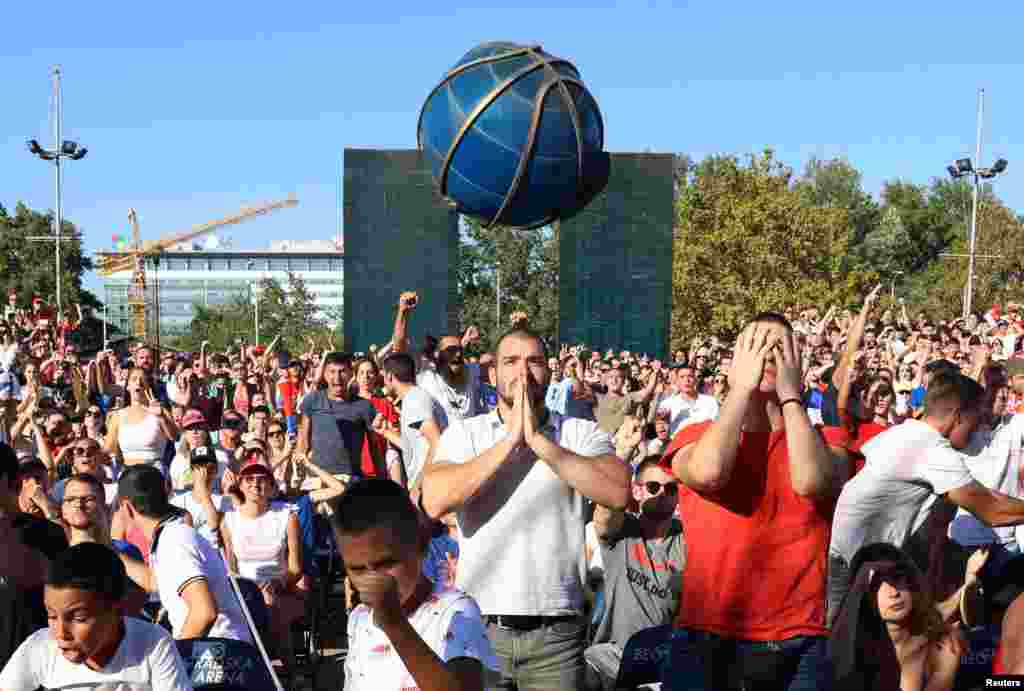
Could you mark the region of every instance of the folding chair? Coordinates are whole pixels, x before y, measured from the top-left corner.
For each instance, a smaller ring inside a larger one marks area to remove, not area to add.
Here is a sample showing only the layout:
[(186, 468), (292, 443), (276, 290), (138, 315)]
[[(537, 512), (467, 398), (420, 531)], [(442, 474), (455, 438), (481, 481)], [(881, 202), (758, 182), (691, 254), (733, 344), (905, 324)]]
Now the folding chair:
[(176, 644), (195, 691), (279, 691), (275, 683), (258, 649), (251, 644), (235, 640), (216, 638), (176, 640)]
[(624, 648), (621, 663), (615, 685), (616, 690), (632, 690), (661, 681), (664, 668), (668, 665), (671, 647), (672, 624), (643, 629), (630, 637)]

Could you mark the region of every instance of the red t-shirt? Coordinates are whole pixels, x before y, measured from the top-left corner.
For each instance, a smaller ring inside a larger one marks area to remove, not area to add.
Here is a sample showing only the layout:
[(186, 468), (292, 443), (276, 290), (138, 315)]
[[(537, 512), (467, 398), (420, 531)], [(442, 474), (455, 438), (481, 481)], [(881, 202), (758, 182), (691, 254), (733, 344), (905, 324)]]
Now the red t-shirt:
[[(371, 448), (375, 450), (381, 459), (385, 458), (389, 444), (388, 439), (369, 429), (365, 437), (361, 457), (361, 468), (365, 477), (377, 477), (379, 474), (374, 464)], [(384, 417), (390, 424), (397, 424), (399, 419), (398, 411), (389, 400), (374, 396), (369, 399), (376, 411)]]
[(854, 433), (851, 439), (846, 444), (835, 443), (826, 436), (830, 444), (837, 446), (842, 446), (852, 453), (853, 457), (853, 466), (851, 469), (850, 479), (863, 469), (866, 461), (861, 451), (862, 447), (874, 437), (888, 429), (889, 425), (882, 425), (871, 422), (862, 422), (857, 425)]
[[(686, 529), (687, 563), (683, 575), (681, 602), (675, 624), (679, 628), (690, 628), (740, 640), (784, 640), (799, 636), (827, 636), (826, 615), (826, 593), (827, 556), (835, 498), (813, 500), (799, 496), (792, 489), (785, 431), (742, 434), (732, 477), (723, 492), (704, 496), (684, 486), (679, 491), (679, 515)], [(678, 450), (699, 440), (712, 423), (707, 422), (683, 428), (663, 455), (662, 466), (671, 472), (671, 459)]]

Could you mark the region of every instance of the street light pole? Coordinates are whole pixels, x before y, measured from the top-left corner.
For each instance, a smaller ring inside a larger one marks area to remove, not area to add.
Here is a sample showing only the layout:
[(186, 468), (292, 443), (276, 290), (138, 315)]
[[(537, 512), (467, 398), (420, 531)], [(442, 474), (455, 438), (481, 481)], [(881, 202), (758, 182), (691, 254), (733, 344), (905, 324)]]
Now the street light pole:
[(79, 147), (75, 141), (62, 141), (62, 104), (61, 71), (58, 65), (53, 69), (55, 98), (55, 145), (53, 151), (42, 148), (36, 140), (28, 140), (29, 151), (44, 161), (55, 161), (55, 185), (56, 199), (54, 232), (52, 236), (30, 237), (26, 239), (33, 241), (51, 241), (55, 243), (55, 293), (58, 321), (62, 318), (62, 301), (61, 278), (62, 271), (61, 256), (61, 241), (74, 239), (74, 237), (62, 237), (63, 210), (62, 205), (62, 159), (80, 160), (86, 155), (87, 149)]
[(963, 317), (966, 321), (972, 310), (976, 253), (976, 238), (978, 203), (980, 183), (981, 152), (983, 129), (984, 99), (984, 89), (980, 89), (978, 100), (977, 134), (976, 155), (974, 169), (974, 180), (971, 223), (969, 241), (968, 273), (964, 304)]
[(56, 173), (56, 201), (55, 218), (56, 222), (55, 235), (55, 269), (57, 313), (58, 323), (62, 318), (61, 277), (61, 244), (62, 222), (62, 173), (60, 152), (62, 145), (62, 93), (60, 81), (60, 66), (54, 68), (56, 110), (55, 127), (55, 138), (54, 149), (58, 154), (55, 159)]

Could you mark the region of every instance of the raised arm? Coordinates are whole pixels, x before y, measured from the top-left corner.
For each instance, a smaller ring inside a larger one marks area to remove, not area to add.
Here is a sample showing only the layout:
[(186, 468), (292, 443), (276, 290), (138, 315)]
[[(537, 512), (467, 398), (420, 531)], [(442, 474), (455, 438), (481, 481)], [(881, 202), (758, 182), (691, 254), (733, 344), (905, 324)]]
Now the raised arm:
[(944, 497), (958, 506), (967, 510), (991, 527), (1003, 527), (1024, 524), (1024, 502), (997, 491), (986, 488), (975, 480), (966, 485), (950, 491)]
[(416, 292), (410, 291), (405, 291), (400, 296), (391, 340), (392, 352), (408, 352), (409, 346), (407, 332), (407, 325), (409, 312), (416, 308), (418, 301), (418, 296)]
[(832, 495), (836, 487), (835, 478), (837, 461), (827, 447), (823, 438), (813, 427), (802, 403), (800, 365), (795, 351), (796, 347), (792, 331), (787, 333), (775, 347), (776, 389), (782, 408), (785, 426), (791, 481), (794, 492), (805, 497), (822, 497)]
[(845, 351), (833, 375), (833, 381), (842, 381), (842, 378), (848, 376), (848, 371), (855, 355), (860, 347), (867, 322), (871, 312), (876, 302), (882, 285), (878, 284), (867, 296), (861, 311), (854, 322), (848, 335)]
[(748, 326), (738, 337), (729, 374), (730, 389), (718, 417), (695, 445), (684, 447), (672, 458), (672, 471), (683, 483), (698, 493), (714, 493), (724, 488), (730, 480), (737, 457), (745, 414), (762, 377), (766, 357), (775, 344), (770, 338), (769, 327), (755, 323)]

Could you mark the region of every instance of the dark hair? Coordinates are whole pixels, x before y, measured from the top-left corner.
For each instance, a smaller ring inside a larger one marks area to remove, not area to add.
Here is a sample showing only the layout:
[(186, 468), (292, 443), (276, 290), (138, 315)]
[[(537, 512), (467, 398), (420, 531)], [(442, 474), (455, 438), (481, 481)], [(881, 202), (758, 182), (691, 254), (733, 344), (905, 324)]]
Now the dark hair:
[(504, 340), (510, 337), (516, 337), (536, 340), (540, 345), (543, 353), (546, 366), (547, 356), (547, 347), (545, 341), (538, 333), (527, 327), (518, 326), (505, 331), (498, 339), (495, 344), (494, 351), (497, 362), (497, 355)]
[(353, 362), (352, 354), (340, 352), (330, 352), (324, 359), (324, 366), (331, 365), (335, 365), (343, 367), (351, 367)]
[(777, 312), (769, 311), (765, 311), (757, 314), (751, 319), (749, 323), (772, 323), (780, 325), (786, 328), (787, 331), (792, 332), (793, 330), (792, 326), (788, 319), (783, 315)]
[(127, 580), (126, 570), (120, 559), (112, 549), (98, 543), (84, 542), (71, 547), (61, 553), (50, 563), (46, 583), (48, 587), (60, 589), (72, 588), (96, 593), (110, 603), (120, 601), (125, 595)]
[(6, 482), (9, 488), (13, 489), (16, 484), (19, 466), (17, 456), (12, 447), (6, 443), (0, 441), (0, 482)]
[(100, 497), (102, 501), (106, 500), (105, 488), (103, 483), (93, 475), (80, 473), (70, 476), (65, 483), (65, 491), (68, 484), (72, 482), (76, 482), (88, 485)]
[(149, 466), (137, 465), (127, 468), (122, 474), (118, 484), (118, 496), (123, 500), (130, 502), (137, 512), (148, 518), (161, 519), (172, 513), (172, 509), (168, 499), (165, 479), (159, 470)]
[(958, 409), (965, 411), (971, 411), (979, 409), (984, 402), (985, 390), (979, 383), (959, 372), (945, 369), (941, 369), (933, 374), (925, 395), (925, 415), (942, 417)]
[(18, 479), (39, 474), (45, 476), (49, 476), (49, 471), (45, 464), (38, 460), (33, 459), (22, 463), (18, 468), (17, 475)]
[(379, 526), (388, 526), (402, 545), (412, 547), (419, 546), (423, 532), (419, 517), (408, 492), (394, 481), (380, 478), (370, 478), (353, 483), (334, 503), (331, 521), (337, 535), (359, 535)]
[(415, 361), (408, 353), (401, 352), (388, 355), (383, 361), (381, 366), (384, 371), (393, 376), (400, 382), (406, 384), (415, 384)]

